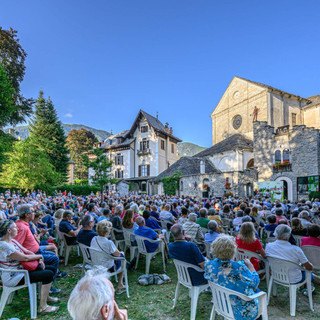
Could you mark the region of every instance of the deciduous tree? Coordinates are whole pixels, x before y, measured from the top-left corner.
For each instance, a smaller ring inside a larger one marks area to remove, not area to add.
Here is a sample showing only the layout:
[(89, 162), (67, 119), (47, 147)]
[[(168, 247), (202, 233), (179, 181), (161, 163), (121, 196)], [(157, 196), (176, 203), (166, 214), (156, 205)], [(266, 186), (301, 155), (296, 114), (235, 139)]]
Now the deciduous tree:
[(74, 179), (88, 179), (88, 169), (85, 163), (84, 156), (83, 158), (84, 152), (94, 149), (93, 148), (94, 143), (98, 141), (94, 134), (86, 129), (82, 129), (76, 130), (74, 129), (69, 132), (66, 139), (68, 148), (70, 152), (70, 159), (75, 162), (74, 175)]
[(17, 37), (17, 31), (12, 29), (5, 30), (0, 26), (0, 63), (4, 68), (14, 90), (12, 102), (12, 108), (7, 109), (6, 124), (14, 125), (25, 120), (25, 117), (31, 115), (34, 101), (33, 99), (28, 99), (23, 96), (20, 91), (20, 83), (23, 81), (25, 73), (25, 61), (27, 54), (21, 46)]
[(46, 153), (40, 146), (35, 144), (29, 137), (24, 141), (16, 141), (13, 146), (13, 150), (7, 154), (8, 159), (6, 163), (3, 167), (3, 170), (0, 174), (0, 183), (7, 187), (13, 187), (28, 190), (34, 189), (37, 185), (39, 187), (49, 185), (57, 185), (61, 179), (61, 175), (56, 172), (54, 167), (50, 162), (49, 156)]

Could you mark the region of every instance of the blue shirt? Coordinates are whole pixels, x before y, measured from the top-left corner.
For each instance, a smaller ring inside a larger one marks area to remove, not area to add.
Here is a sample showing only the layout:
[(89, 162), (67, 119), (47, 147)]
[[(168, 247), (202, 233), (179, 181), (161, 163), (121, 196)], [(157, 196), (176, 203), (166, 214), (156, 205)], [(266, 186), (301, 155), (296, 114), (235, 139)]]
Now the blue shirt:
[(100, 216), (98, 219), (98, 223), (101, 221), (106, 220), (110, 220), (108, 219), (104, 216)]
[(89, 247), (90, 247), (91, 241), (94, 236), (97, 236), (97, 233), (91, 230), (85, 230), (81, 229), (77, 236), (77, 240), (78, 242), (83, 244)]
[(97, 222), (99, 217), (98, 218), (98, 214), (97, 216), (94, 212), (89, 212), (87, 213), (94, 217), (95, 221), (96, 222)]
[(151, 210), (150, 215), (154, 217), (158, 220), (160, 220), (160, 217), (158, 213), (154, 211), (152, 211)]
[[(224, 261), (216, 258), (216, 259), (205, 262), (205, 278), (219, 285), (246, 295), (252, 295), (257, 292), (255, 291), (259, 284), (259, 277), (256, 271), (251, 272), (245, 264), (241, 261), (228, 260)], [(259, 309), (259, 303), (257, 298), (251, 301), (245, 301), (235, 296), (231, 295), (230, 297), (231, 301), (231, 305), (236, 320), (253, 320), (257, 317)]]
[(152, 229), (160, 229), (160, 230), (162, 229), (160, 224), (154, 219), (150, 218), (146, 219), (145, 222), (146, 226)]
[[(179, 260), (199, 267), (203, 263), (207, 260), (205, 258), (201, 253), (198, 247), (192, 242), (188, 242), (185, 240), (176, 240), (176, 241), (168, 245), (169, 253), (170, 258)], [(204, 278), (204, 272), (199, 272), (193, 269), (189, 269), (189, 273), (192, 281), (192, 284), (196, 286), (203, 284), (207, 282)]]
[[(157, 236), (157, 233), (153, 230), (147, 227), (143, 226), (141, 227), (140, 227), (134, 232), (135, 234), (136, 235), (148, 238), (152, 240), (155, 240)], [(159, 244), (160, 243), (151, 243), (145, 240), (145, 242), (144, 240), (146, 246), (147, 252), (153, 252), (158, 248)]]
[(205, 238), (204, 241), (207, 242), (212, 243), (216, 238), (220, 236), (220, 234), (216, 232), (212, 232), (211, 234), (210, 232), (205, 234)]
[[(77, 230), (68, 220), (64, 220), (62, 219), (59, 225), (59, 231), (67, 234), (71, 231), (73, 231)], [(76, 243), (76, 237), (65, 237), (66, 241), (68, 245), (71, 245)]]

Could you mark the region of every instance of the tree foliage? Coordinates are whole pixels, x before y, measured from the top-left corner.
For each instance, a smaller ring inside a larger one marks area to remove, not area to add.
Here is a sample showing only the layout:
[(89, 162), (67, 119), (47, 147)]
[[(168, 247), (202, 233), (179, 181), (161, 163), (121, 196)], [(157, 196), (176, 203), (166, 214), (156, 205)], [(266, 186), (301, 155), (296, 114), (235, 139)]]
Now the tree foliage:
[(12, 113), (14, 113), (17, 107), (13, 104), (14, 90), (10, 80), (3, 66), (0, 63), (0, 127), (4, 126), (8, 123), (10, 122), (11, 117)]
[(40, 146), (36, 145), (32, 139), (28, 138), (24, 141), (18, 141), (14, 143), (12, 151), (6, 154), (8, 158), (7, 163), (3, 166), (3, 170), (0, 174), (0, 183), (7, 187), (13, 187), (28, 190), (33, 190), (36, 186), (39, 188), (46, 185), (53, 185), (58, 184), (61, 180), (61, 176), (55, 170), (54, 166), (51, 164), (48, 156)]
[(58, 118), (56, 111), (50, 98), (46, 101), (41, 90), (37, 102), (36, 101), (34, 116), (30, 124), (30, 139), (32, 139), (35, 145), (39, 145), (44, 152), (49, 156), (50, 162), (54, 167), (57, 172), (61, 174), (64, 178), (66, 180), (69, 159), (68, 158), (68, 150), (66, 146), (66, 137), (61, 123)]
[(6, 154), (12, 150), (12, 147), (15, 140), (11, 135), (7, 134), (0, 130), (0, 172), (2, 171), (2, 167), (6, 161), (7, 157)]
[(92, 156), (92, 160), (89, 160), (88, 155), (86, 158), (86, 166), (89, 168), (93, 169), (93, 175), (91, 176), (93, 183), (99, 186), (100, 186), (101, 194), (103, 194), (105, 189), (105, 186), (110, 183), (113, 184), (117, 182), (118, 180), (111, 177), (110, 168), (111, 170), (112, 165), (112, 161), (108, 160), (108, 158), (104, 155), (103, 150), (99, 149), (95, 149), (91, 152)]
[(20, 93), (20, 83), (23, 81), (25, 73), (25, 61), (27, 54), (21, 46), (17, 37), (17, 31), (12, 29), (5, 30), (0, 26), (0, 63), (4, 68), (14, 90), (12, 102), (12, 106), (10, 109), (6, 109), (6, 117), (5, 115), (6, 124), (14, 125), (20, 122), (24, 121), (25, 117), (31, 115), (34, 101), (33, 99), (27, 99)]
[(163, 184), (164, 192), (167, 195), (172, 196), (170, 195), (175, 195), (179, 187), (179, 182), (182, 176), (182, 172), (181, 171), (177, 171), (171, 176), (163, 177), (161, 180)]
[(86, 129), (82, 129), (76, 130), (74, 129), (69, 132), (66, 139), (68, 148), (70, 152), (70, 159), (75, 162), (74, 173), (74, 179), (88, 179), (88, 169), (85, 165), (85, 161), (83, 156), (84, 152), (88, 152), (88, 151), (93, 149), (94, 143), (98, 141), (94, 134)]

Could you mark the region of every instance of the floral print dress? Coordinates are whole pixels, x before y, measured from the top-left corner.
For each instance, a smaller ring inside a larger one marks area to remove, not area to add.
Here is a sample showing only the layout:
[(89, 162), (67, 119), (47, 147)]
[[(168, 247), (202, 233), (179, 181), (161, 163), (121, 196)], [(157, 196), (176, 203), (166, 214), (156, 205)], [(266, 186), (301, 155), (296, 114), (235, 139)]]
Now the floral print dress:
[[(208, 280), (227, 288), (246, 295), (251, 295), (255, 294), (255, 290), (259, 284), (259, 277), (256, 271), (251, 272), (243, 261), (224, 260), (216, 259), (205, 262), (205, 273), (204, 277)], [(235, 319), (240, 320), (253, 320), (257, 317), (259, 309), (259, 303), (257, 298), (248, 302), (241, 299), (235, 296), (230, 296), (230, 298)]]

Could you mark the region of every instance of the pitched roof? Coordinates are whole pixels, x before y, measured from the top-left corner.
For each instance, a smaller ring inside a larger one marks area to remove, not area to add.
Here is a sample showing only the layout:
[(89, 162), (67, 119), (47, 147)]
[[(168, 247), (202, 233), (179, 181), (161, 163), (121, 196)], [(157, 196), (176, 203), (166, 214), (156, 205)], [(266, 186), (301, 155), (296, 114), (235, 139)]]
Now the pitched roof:
[(166, 170), (161, 173), (156, 177), (155, 176), (154, 180), (159, 180), (165, 177), (173, 175), (176, 171), (181, 171), (183, 176), (193, 175), (198, 174), (200, 174), (200, 161), (204, 161), (205, 165), (205, 172), (206, 174), (215, 173), (220, 173), (220, 171), (215, 168), (211, 161), (205, 158), (196, 157), (192, 156), (194, 157), (183, 157), (181, 158), (173, 164)]
[(137, 121), (141, 115), (143, 115), (147, 121), (149, 125), (155, 129), (157, 131), (159, 131), (164, 134), (174, 139), (178, 142), (179, 142), (183, 141), (181, 140), (168, 132), (167, 132), (165, 127), (161, 122), (160, 120), (156, 118), (144, 111), (140, 109), (138, 114), (130, 130), (130, 133), (133, 134), (134, 130), (135, 130), (137, 125)]
[(235, 134), (218, 143), (209, 148), (206, 149), (195, 155), (194, 157), (200, 157), (209, 156), (227, 151), (229, 151), (237, 149), (253, 149), (253, 141), (247, 138), (240, 134)]
[(256, 85), (266, 88), (272, 91), (278, 91), (283, 94), (287, 94), (298, 99), (306, 100), (306, 102), (309, 102), (310, 104), (310, 101), (308, 101), (309, 98), (304, 98), (294, 94), (290, 93), (287, 92), (276, 88), (265, 84), (261, 83), (246, 79), (247, 78), (238, 77), (240, 76), (235, 76), (235, 77), (248, 82), (253, 84)]
[(303, 108), (307, 108), (315, 106), (320, 104), (320, 95), (313, 95), (315, 96), (311, 96), (306, 99), (310, 100), (311, 103), (310, 103), (303, 107)]

